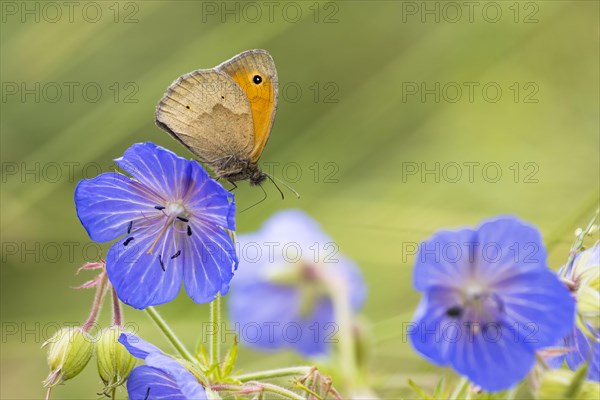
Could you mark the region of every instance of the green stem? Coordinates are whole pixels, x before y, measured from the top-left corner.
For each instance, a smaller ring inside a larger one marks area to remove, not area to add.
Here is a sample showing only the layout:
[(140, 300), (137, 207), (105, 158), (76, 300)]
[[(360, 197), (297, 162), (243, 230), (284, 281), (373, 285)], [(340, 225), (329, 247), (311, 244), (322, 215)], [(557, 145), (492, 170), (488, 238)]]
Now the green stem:
[(276, 385), (265, 383), (260, 383), (260, 387), (266, 392), (274, 393), (283, 397), (295, 400), (305, 400), (305, 397), (295, 393), (289, 390)]
[(235, 376), (231, 377), (242, 382), (257, 381), (267, 379), (271, 379), (281, 377), (299, 375), (306, 375), (310, 372), (313, 367), (305, 366), (300, 366), (296, 367), (293, 367), (274, 369), (249, 373)]
[(578, 236), (573, 245), (570, 252), (563, 272), (563, 277), (569, 271), (574, 261), (577, 254), (582, 247), (586, 236), (590, 231), (597, 219), (600, 212), (600, 210), (597, 210), (594, 216), (587, 225)]
[(333, 279), (326, 277), (329, 281), (330, 294), (333, 304), (335, 317), (338, 327), (338, 334), (339, 362), (346, 389), (349, 393), (353, 393), (356, 388), (361, 386), (361, 377), (359, 376), (355, 349), (355, 342), (353, 332), (353, 321), (347, 286)]
[(598, 198), (595, 193), (586, 200), (582, 207), (577, 208), (575, 212), (570, 213), (568, 217), (564, 218), (565, 222), (561, 223), (557, 229), (547, 236), (546, 247), (550, 253), (561, 241), (564, 237), (572, 231), (574, 224), (581, 220), (586, 218), (593, 211), (598, 209)]
[(223, 384), (212, 385), (211, 389), (215, 391), (221, 391), (240, 392), (240, 394), (262, 393), (267, 392), (275, 394), (284, 398), (295, 400), (305, 400), (305, 397), (302, 396), (289, 390), (276, 385), (259, 382), (253, 382), (245, 385)]
[(194, 364), (196, 361), (192, 355), (185, 347), (165, 321), (154, 307), (150, 306), (145, 309), (147, 314), (167, 339), (180, 355), (182, 357), (186, 360)]
[(217, 365), (220, 361), (220, 338), (221, 316), (221, 296), (219, 292), (215, 298), (210, 305), (210, 322), (213, 328), (210, 334), (209, 333), (210, 339), (210, 365)]

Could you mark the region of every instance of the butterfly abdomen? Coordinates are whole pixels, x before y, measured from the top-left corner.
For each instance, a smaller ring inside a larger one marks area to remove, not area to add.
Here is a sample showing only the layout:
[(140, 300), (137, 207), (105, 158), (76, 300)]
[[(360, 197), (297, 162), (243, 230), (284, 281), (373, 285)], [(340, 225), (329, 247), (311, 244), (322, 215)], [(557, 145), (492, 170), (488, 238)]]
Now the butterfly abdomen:
[(227, 160), (222, 162), (218, 162), (210, 164), (210, 167), (214, 170), (218, 177), (225, 179), (232, 183), (243, 180), (248, 180), (251, 185), (259, 185), (266, 179), (266, 175), (261, 171), (258, 165), (246, 159), (230, 158)]

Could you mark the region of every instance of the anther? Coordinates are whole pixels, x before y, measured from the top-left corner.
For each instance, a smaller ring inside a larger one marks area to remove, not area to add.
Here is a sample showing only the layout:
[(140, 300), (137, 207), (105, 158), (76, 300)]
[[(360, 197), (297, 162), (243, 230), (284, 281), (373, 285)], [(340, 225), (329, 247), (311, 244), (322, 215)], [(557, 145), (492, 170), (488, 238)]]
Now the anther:
[(160, 254), (158, 257), (162, 270), (165, 271), (165, 267), (161, 256)]
[(131, 237), (127, 238), (123, 244), (125, 246), (127, 246), (130, 242), (134, 240), (134, 237)]
[(189, 220), (185, 218), (178, 216), (176, 217), (181, 221), (186, 223), (190, 221)]
[(188, 224), (187, 229), (187, 235), (190, 236), (192, 235), (192, 231), (190, 226)]
[(458, 318), (461, 316), (463, 311), (461, 307), (459, 306), (455, 306), (448, 308), (446, 311), (446, 313), (449, 317)]
[(163, 206), (158, 205), (154, 207), (155, 209), (159, 210), (163, 210), (166, 208)]
[(170, 257), (170, 259), (174, 259), (179, 256), (180, 256), (181, 252), (181, 250), (178, 250), (174, 255)]
[(128, 234), (130, 234), (132, 229), (133, 223), (133, 221), (130, 221), (128, 226), (127, 233)]

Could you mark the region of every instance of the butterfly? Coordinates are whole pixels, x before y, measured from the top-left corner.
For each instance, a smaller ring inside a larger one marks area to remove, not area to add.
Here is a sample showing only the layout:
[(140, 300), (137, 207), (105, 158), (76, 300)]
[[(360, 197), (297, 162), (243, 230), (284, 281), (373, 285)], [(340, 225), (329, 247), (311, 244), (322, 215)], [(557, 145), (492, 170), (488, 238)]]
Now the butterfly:
[(277, 73), (273, 59), (266, 50), (257, 49), (245, 51), (211, 69), (200, 69), (184, 75), (175, 80), (168, 88), (157, 107), (155, 116), (157, 125), (179, 141), (215, 172), (216, 176), (227, 180), (235, 185), (236, 181), (247, 180), (253, 185), (260, 185), (268, 176), (259, 167), (257, 163), (269, 138), (277, 107), (278, 93)]

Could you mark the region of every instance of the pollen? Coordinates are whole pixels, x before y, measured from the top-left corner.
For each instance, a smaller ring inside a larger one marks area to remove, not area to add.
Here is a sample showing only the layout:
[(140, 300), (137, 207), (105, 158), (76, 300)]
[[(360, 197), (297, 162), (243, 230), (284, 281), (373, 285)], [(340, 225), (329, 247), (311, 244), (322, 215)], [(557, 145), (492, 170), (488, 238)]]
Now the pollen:
[[(187, 223), (189, 220), (189, 214), (184, 206), (181, 202), (173, 201), (164, 206), (155, 206), (155, 209), (159, 210), (165, 215), (166, 219), (162, 228), (158, 233), (154, 241), (147, 252), (147, 254), (151, 254), (160, 240), (168, 229), (173, 227), (175, 220)], [(189, 229), (190, 229), (188, 224), (188, 236), (189, 234)]]
[(168, 216), (179, 217), (185, 217), (186, 211), (185, 207), (181, 203), (177, 202), (171, 202), (167, 204), (166, 209), (166, 213)]

